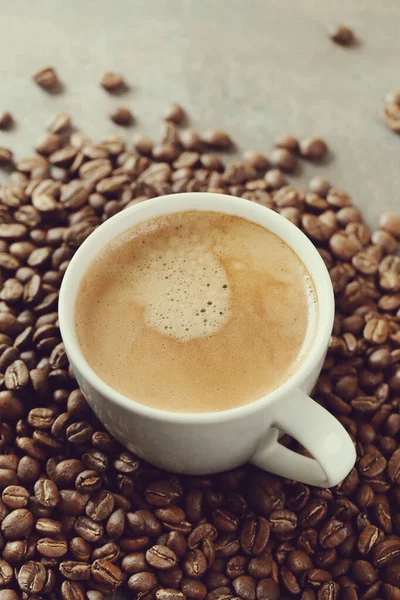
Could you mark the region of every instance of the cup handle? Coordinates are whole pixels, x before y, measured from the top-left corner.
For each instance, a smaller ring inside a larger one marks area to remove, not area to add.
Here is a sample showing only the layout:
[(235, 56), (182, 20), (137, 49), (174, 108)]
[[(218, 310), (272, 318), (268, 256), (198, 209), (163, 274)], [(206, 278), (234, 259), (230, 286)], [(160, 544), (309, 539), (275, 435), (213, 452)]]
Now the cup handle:
[(349, 435), (337, 419), (302, 391), (297, 389), (293, 394), (278, 401), (280, 411), (272, 423), (272, 426), (293, 437), (311, 453), (314, 458), (306, 457), (287, 448), (279, 443), (277, 439), (260, 447), (250, 462), (259, 467), (275, 474), (311, 485), (322, 487), (333, 487), (342, 481), (348, 474), (354, 465), (356, 457), (354, 445)]

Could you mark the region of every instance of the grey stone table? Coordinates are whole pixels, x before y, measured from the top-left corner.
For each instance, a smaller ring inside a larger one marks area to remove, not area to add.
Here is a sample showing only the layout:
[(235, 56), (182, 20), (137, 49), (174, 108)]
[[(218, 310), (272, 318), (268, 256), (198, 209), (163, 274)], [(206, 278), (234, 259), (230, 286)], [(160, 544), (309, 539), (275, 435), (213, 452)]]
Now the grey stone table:
[[(317, 167), (304, 164), (298, 181), (303, 184), (314, 173), (324, 174), (337, 186), (349, 191), (371, 225), (376, 224), (379, 211), (400, 208), (399, 192), (400, 182), (400, 139), (381, 123), (380, 114), (385, 93), (400, 88), (399, 70), (400, 38), (398, 31), (400, 4), (395, 0), (378, 3), (374, 0), (197, 0), (98, 0), (94, 2), (78, 0), (0, 0), (0, 109), (12, 111), (18, 123), (12, 132), (0, 133), (0, 146), (9, 145), (21, 157), (27, 155), (51, 116), (60, 111), (70, 112), (76, 124), (95, 139), (118, 130), (106, 117), (111, 108), (119, 103), (131, 107), (137, 118), (136, 125), (126, 132), (128, 139), (134, 129), (157, 136), (160, 126), (160, 116), (167, 102), (177, 101), (187, 109), (192, 125), (202, 129), (218, 126), (232, 134), (240, 149), (254, 148), (268, 152), (275, 134), (286, 132), (299, 136), (312, 134), (324, 137), (330, 145), (331, 156), (327, 164)], [(63, 82), (63, 94), (49, 95), (34, 85), (30, 77), (36, 69), (47, 65), (55, 65)], [(97, 84), (104, 70), (122, 72), (131, 87), (129, 93), (119, 98), (110, 97)], [(351, 26), (359, 37), (359, 44), (353, 49), (344, 49), (331, 43), (327, 36), (328, 27), (341, 21)]]
[[(158, 135), (163, 107), (170, 101), (180, 102), (187, 110), (192, 124), (203, 129), (218, 125), (232, 134), (241, 149), (252, 148), (268, 151), (276, 133), (287, 132), (300, 136), (313, 134), (325, 137), (332, 151), (328, 164), (318, 167), (304, 164), (299, 180), (303, 184), (314, 172), (326, 174), (334, 183), (350, 192), (370, 223), (375, 224), (380, 211), (399, 206), (399, 172), (400, 138), (387, 129), (380, 121), (383, 98), (387, 92), (400, 87), (398, 64), (400, 45), (398, 30), (400, 6), (397, 0), (388, 0), (381, 6), (374, 0), (212, 0), (128, 0), (85, 2), (78, 0), (40, 0), (36, 2), (0, 0), (0, 109), (10, 109), (15, 115), (18, 124), (12, 132), (0, 133), (0, 145), (11, 145), (19, 156), (27, 155), (52, 114), (65, 110), (71, 113), (76, 124), (94, 138), (119, 130), (106, 118), (111, 108), (119, 103), (131, 107), (137, 118), (135, 130), (145, 130), (153, 136)], [(64, 85), (63, 94), (49, 95), (34, 85), (30, 77), (36, 69), (49, 64), (56, 66)], [(131, 87), (129, 93), (119, 98), (110, 97), (97, 84), (105, 69), (123, 73)], [(361, 42), (353, 49), (344, 49), (333, 44), (327, 37), (328, 27), (341, 21), (353, 27)]]

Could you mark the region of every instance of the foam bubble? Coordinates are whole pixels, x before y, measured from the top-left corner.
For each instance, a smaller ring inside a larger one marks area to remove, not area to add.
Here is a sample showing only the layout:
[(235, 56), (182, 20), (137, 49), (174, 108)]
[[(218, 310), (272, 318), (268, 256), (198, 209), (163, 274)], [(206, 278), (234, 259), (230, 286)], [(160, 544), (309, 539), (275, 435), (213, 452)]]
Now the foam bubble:
[(226, 324), (230, 317), (230, 296), (227, 273), (215, 255), (196, 239), (191, 236), (189, 240), (183, 240), (179, 246), (175, 244), (175, 239), (167, 244), (161, 257), (155, 252), (147, 251), (146, 256), (150, 266), (149, 270), (144, 271), (139, 260), (133, 276), (132, 294), (135, 301), (143, 307), (146, 324), (164, 335), (180, 341), (186, 341), (214, 334)]

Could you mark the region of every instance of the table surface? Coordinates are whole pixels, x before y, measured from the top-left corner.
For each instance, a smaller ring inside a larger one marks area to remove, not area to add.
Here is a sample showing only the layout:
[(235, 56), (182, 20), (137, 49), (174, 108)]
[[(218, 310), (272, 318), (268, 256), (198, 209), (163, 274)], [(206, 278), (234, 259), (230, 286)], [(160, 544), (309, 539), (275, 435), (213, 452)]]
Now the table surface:
[[(374, 0), (195, 0), (126, 0), (108, 1), (56, 0), (24, 1), (0, 0), (0, 110), (9, 110), (15, 115), (16, 125), (12, 131), (0, 134), (0, 146), (10, 146), (20, 157), (32, 154), (32, 148), (51, 116), (62, 111), (70, 112), (76, 125), (95, 139), (121, 130), (106, 117), (114, 105), (127, 105), (136, 115), (136, 125), (123, 133), (129, 141), (133, 130), (144, 131), (155, 137), (159, 134), (163, 109), (171, 101), (180, 102), (188, 112), (191, 125), (202, 130), (217, 126), (233, 135), (240, 151), (253, 148), (268, 152), (276, 135), (283, 132), (301, 137), (312, 134), (326, 138), (332, 152), (326, 164), (318, 166), (302, 163), (302, 171), (296, 180), (303, 186), (313, 174), (324, 174), (337, 186), (350, 192), (368, 223), (375, 226), (381, 210), (400, 210), (399, 191), (400, 138), (384, 126), (380, 117), (385, 94), (400, 87), (399, 74), (400, 38), (398, 31), (400, 6), (397, 0), (386, 0), (383, 7)], [(32, 75), (37, 68), (54, 65), (63, 81), (63, 92), (52, 96), (33, 84)], [(97, 83), (106, 70), (122, 72), (130, 87), (129, 93), (117, 98), (109, 96)], [(355, 48), (345, 49), (334, 44), (328, 39), (328, 29), (339, 22), (353, 27), (360, 41)]]
[[(112, 106), (123, 105), (130, 107), (136, 116), (136, 125), (123, 133), (129, 141), (133, 130), (144, 131), (155, 137), (159, 134), (163, 109), (171, 100), (181, 103), (187, 111), (192, 125), (202, 130), (215, 126), (230, 132), (241, 150), (253, 148), (268, 152), (276, 135), (285, 131), (300, 137), (311, 134), (324, 137), (332, 150), (327, 164), (318, 166), (302, 163), (298, 183), (303, 186), (313, 174), (324, 174), (337, 186), (349, 192), (369, 223), (376, 226), (380, 211), (399, 208), (399, 173), (400, 139), (381, 122), (384, 95), (400, 87), (399, 73), (400, 40), (398, 25), (400, 6), (397, 0), (386, 0), (384, 10), (373, 0), (206, 0), (120, 0), (116, 2), (69, 0), (41, 0), (37, 2), (2, 0), (0, 15), (0, 110), (8, 109), (15, 115), (16, 127), (10, 132), (0, 132), (0, 145), (10, 146), (20, 157), (29, 155), (51, 116), (60, 111), (70, 112), (76, 125), (95, 139), (122, 130), (107, 118)], [(63, 82), (63, 93), (54, 95), (44, 92), (33, 83), (32, 75), (36, 68), (53, 64)], [(105, 70), (121, 71), (130, 86), (128, 94), (115, 98), (103, 91), (97, 83)], [(357, 47), (346, 49), (333, 44), (328, 37), (329, 27), (342, 22), (352, 27), (360, 40)]]

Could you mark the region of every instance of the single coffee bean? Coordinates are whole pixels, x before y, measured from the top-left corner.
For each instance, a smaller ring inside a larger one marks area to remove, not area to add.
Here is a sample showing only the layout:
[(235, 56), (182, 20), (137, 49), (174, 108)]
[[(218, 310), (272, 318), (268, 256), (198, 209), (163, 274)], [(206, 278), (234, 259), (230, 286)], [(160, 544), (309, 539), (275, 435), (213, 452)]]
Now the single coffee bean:
[(44, 506), (53, 508), (58, 504), (59, 498), (59, 493), (56, 485), (53, 480), (47, 479), (40, 479), (35, 483), (34, 490), (35, 496), (37, 500), (40, 504)]
[(207, 589), (205, 585), (201, 582), (193, 579), (183, 578), (180, 585), (182, 591), (186, 596), (194, 599), (195, 600), (204, 600), (207, 594)]
[(32, 595), (39, 593), (43, 590), (46, 579), (46, 569), (41, 563), (30, 560), (23, 564), (19, 571), (17, 576), (18, 584), (21, 590)]
[(35, 524), (36, 531), (41, 534), (47, 536), (52, 536), (50, 537), (56, 536), (60, 534), (62, 530), (62, 526), (61, 522), (53, 519), (47, 518), (39, 518)]
[(297, 595), (301, 592), (300, 587), (295, 577), (287, 567), (282, 566), (280, 571), (281, 581), (284, 589), (292, 595)]
[(79, 537), (73, 537), (69, 542), (69, 550), (74, 559), (81, 562), (88, 562), (91, 555), (92, 549), (88, 542), (86, 542), (83, 538)]
[[(272, 568), (272, 556), (266, 553), (252, 558), (248, 561), (248, 574), (256, 579), (260, 579), (268, 577), (270, 575)], [(236, 557), (244, 559), (246, 557)]]
[(346, 25), (340, 24), (335, 27), (331, 32), (329, 38), (334, 42), (340, 45), (344, 46), (348, 46), (354, 43), (354, 39), (355, 40), (353, 31)]
[(114, 508), (114, 498), (111, 492), (103, 490), (92, 496), (87, 504), (85, 509), (86, 515), (94, 521), (100, 522), (108, 518), (111, 514)]
[(74, 490), (70, 490), (60, 490), (59, 495), (59, 501), (57, 505), (57, 509), (59, 513), (63, 515), (74, 516), (79, 516), (83, 514), (89, 497), (88, 495), (82, 494)]
[(246, 575), (242, 575), (233, 580), (232, 584), (237, 596), (245, 600), (256, 600), (256, 581), (251, 577)]
[(64, 580), (61, 586), (61, 595), (63, 600), (85, 600), (86, 596), (85, 591), (82, 585), (77, 582), (73, 581)]
[(34, 81), (41, 87), (46, 90), (54, 88), (58, 85), (59, 81), (56, 71), (51, 67), (48, 67), (37, 70), (33, 77)]
[(76, 533), (85, 540), (90, 543), (95, 543), (99, 541), (102, 537), (104, 532), (103, 526), (99, 523), (98, 523), (87, 517), (82, 516), (77, 518), (74, 524), (74, 528)]
[(362, 560), (356, 560), (352, 566), (352, 573), (354, 578), (356, 582), (365, 585), (371, 585), (376, 581), (377, 577), (377, 572), (374, 568), (368, 561)]
[(7, 560), (0, 559), (0, 588), (8, 586), (12, 581), (14, 576), (13, 569), (6, 561)]
[(400, 539), (388, 539), (379, 543), (374, 547), (373, 554), (373, 563), (375, 567), (379, 568), (383, 567), (396, 560), (400, 558)]
[(147, 535), (151, 537), (158, 537), (161, 533), (161, 527), (159, 522), (150, 510), (141, 509), (133, 513), (127, 513), (127, 519), (130, 529), (135, 536)]
[(109, 92), (113, 92), (124, 87), (125, 83), (122, 75), (116, 73), (110, 72), (106, 72), (102, 77), (100, 83), (103, 88)]
[(347, 529), (345, 524), (340, 521), (333, 519), (331, 519), (322, 529), (319, 535), (319, 540), (322, 547), (327, 548), (331, 548), (335, 547), (339, 545), (346, 539), (347, 535)]
[(131, 112), (128, 108), (124, 107), (116, 107), (110, 114), (110, 119), (115, 123), (119, 125), (126, 126), (132, 123), (133, 117)]
[(159, 545), (155, 545), (146, 552), (146, 560), (153, 568), (161, 570), (168, 569), (176, 565), (177, 563), (177, 557), (174, 551), (166, 546)]
[(300, 575), (305, 572), (312, 568), (312, 562), (309, 556), (305, 552), (298, 550), (293, 550), (288, 553), (286, 560), (287, 565), (291, 572), (296, 576)]
[(143, 572), (141, 573), (137, 573), (131, 576), (128, 580), (128, 586), (130, 590), (137, 594), (140, 594), (141, 597), (151, 591), (158, 586), (158, 582), (156, 577), (153, 573), (147, 572)]
[(28, 536), (32, 531), (34, 524), (34, 519), (32, 514), (27, 508), (19, 508), (6, 515), (1, 524), (1, 532), (7, 540), (17, 540)]
[(67, 553), (68, 549), (68, 545), (64, 538), (58, 536), (54, 538), (42, 538), (37, 541), (36, 550), (43, 556), (51, 558), (59, 558), (63, 556)]
[(245, 554), (253, 556), (256, 556), (264, 552), (268, 542), (270, 533), (270, 525), (266, 519), (262, 517), (255, 519), (250, 519), (245, 522), (242, 528), (240, 539), (241, 546)]
[(18, 593), (11, 589), (4, 589), (0, 590), (0, 600), (19, 600), (19, 598), (17, 594)]
[(182, 568), (186, 576), (190, 578), (199, 579), (204, 575), (207, 569), (207, 562), (206, 558), (201, 550), (197, 549), (194, 549), (189, 551), (184, 555), (182, 564)]
[(27, 506), (29, 498), (29, 492), (25, 488), (16, 485), (12, 485), (5, 488), (2, 493), (2, 499), (5, 505), (12, 509), (24, 508)]
[(122, 584), (124, 580), (123, 574), (120, 568), (116, 565), (106, 559), (102, 558), (94, 561), (92, 565), (91, 572), (92, 576), (95, 581), (101, 585), (103, 585), (111, 591), (118, 589)]
[(89, 564), (84, 562), (74, 561), (65, 561), (60, 563), (59, 568), (62, 575), (67, 579), (74, 581), (82, 581), (90, 579), (91, 573), (91, 568)]
[(376, 544), (381, 540), (383, 536), (378, 528), (372, 525), (367, 525), (360, 534), (357, 545), (359, 552), (364, 555), (369, 553)]
[(279, 600), (281, 596), (280, 597), (280, 592), (279, 587), (276, 581), (271, 578), (266, 578), (258, 582), (256, 590), (256, 596), (257, 600)]
[(324, 582), (318, 590), (317, 595), (317, 600), (336, 600), (339, 596), (340, 588), (338, 584), (334, 582), (330, 581), (328, 582)]
[(276, 510), (271, 513), (269, 517), (269, 523), (270, 521), (272, 531), (276, 533), (287, 533), (292, 531), (296, 528), (297, 524), (297, 516), (293, 512), (286, 510), (282, 509), (280, 510)]

